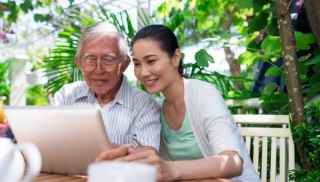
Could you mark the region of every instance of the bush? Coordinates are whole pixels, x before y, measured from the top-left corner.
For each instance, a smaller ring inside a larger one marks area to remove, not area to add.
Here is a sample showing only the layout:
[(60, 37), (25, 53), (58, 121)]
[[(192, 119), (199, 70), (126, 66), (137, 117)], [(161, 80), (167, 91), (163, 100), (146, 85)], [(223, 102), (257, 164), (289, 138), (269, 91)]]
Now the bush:
[(316, 181), (320, 181), (320, 124), (320, 101), (313, 103), (306, 106), (305, 111), (306, 122), (297, 126), (293, 127), (293, 136), (296, 143), (300, 143), (303, 147), (303, 149), (306, 153), (309, 161), (311, 164), (311, 170), (299, 169), (291, 172), (290, 178), (296, 181), (303, 182)]

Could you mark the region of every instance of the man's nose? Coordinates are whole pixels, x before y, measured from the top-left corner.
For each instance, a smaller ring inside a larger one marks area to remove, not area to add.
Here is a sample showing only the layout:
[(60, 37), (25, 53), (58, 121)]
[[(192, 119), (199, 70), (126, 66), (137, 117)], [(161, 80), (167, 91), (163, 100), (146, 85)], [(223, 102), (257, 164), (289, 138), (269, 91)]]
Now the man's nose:
[(104, 70), (102, 66), (101, 65), (100, 60), (101, 59), (97, 60), (96, 68), (95, 71), (100, 73), (101, 72), (105, 71)]

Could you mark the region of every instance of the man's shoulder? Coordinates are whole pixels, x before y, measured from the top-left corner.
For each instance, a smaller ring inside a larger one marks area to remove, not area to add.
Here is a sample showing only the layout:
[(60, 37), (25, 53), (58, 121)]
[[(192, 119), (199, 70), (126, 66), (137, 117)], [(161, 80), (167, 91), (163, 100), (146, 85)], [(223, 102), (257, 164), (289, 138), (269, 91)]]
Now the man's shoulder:
[(67, 95), (73, 94), (85, 91), (89, 90), (88, 89), (88, 88), (85, 82), (83, 81), (74, 81), (76, 82), (69, 83), (64, 85), (58, 92), (63, 92)]
[(77, 81), (72, 83), (66, 84), (58, 91), (55, 94), (55, 100), (59, 100), (59, 102), (72, 102), (78, 98), (86, 95), (88, 91), (88, 88), (85, 82), (83, 81)]

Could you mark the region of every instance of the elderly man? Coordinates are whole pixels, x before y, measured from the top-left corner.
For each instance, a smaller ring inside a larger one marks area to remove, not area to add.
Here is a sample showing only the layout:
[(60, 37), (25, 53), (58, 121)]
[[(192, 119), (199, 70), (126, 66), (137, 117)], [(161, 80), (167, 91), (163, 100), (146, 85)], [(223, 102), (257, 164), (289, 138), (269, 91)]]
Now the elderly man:
[(70, 84), (64, 85), (62, 89), (55, 94), (54, 101), (56, 105), (99, 104), (102, 109), (102, 113), (109, 139), (115, 144), (129, 144), (132, 136), (135, 135), (137, 140), (143, 145), (159, 149), (160, 133), (159, 111), (160, 109), (159, 105), (153, 100), (151, 96), (129, 85), (128, 81), (123, 74), (129, 63), (127, 43), (123, 36), (110, 24), (100, 23), (88, 29), (83, 33), (79, 44), (75, 61), (82, 73), (85, 81), (78, 81)]

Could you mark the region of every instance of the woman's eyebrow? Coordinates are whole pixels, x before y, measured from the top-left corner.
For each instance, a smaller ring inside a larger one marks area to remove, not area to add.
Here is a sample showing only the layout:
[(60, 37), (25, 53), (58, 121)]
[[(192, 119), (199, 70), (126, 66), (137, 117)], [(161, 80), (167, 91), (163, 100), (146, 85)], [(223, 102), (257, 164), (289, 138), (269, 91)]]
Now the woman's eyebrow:
[(157, 56), (158, 55), (150, 54), (145, 56), (144, 55), (143, 59), (147, 59), (148, 58)]
[[(149, 55), (145, 55), (147, 56), (142, 57), (142, 59), (146, 59), (154, 57), (158, 56), (157, 55), (151, 54)], [(133, 56), (132, 59), (134, 62), (135, 60), (138, 61), (138, 59)]]

